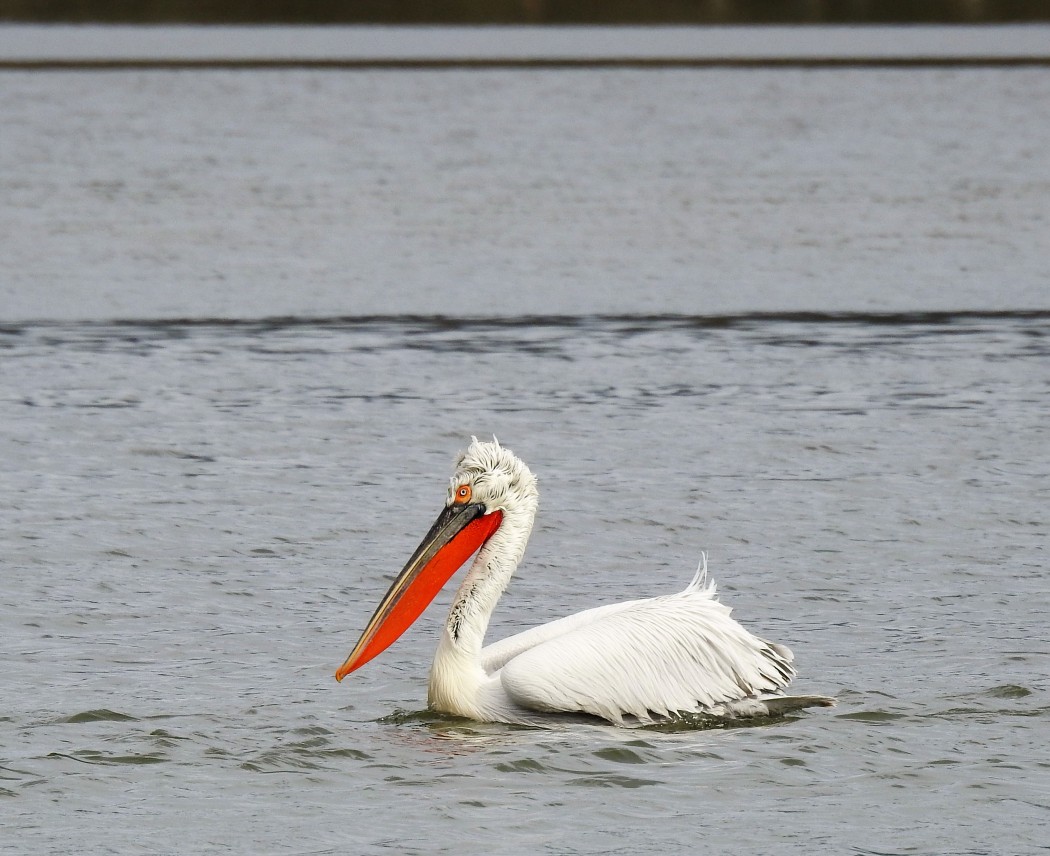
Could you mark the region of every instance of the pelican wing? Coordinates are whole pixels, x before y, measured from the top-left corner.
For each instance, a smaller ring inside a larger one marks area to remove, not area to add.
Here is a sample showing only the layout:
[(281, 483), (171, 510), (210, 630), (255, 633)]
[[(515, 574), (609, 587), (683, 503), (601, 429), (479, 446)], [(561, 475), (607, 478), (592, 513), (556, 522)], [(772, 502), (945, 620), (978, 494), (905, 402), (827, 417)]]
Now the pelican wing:
[(621, 611), (643, 602), (639, 600), (599, 606), (523, 631), (486, 646), (481, 651), (481, 662), (486, 673), (491, 674), (502, 668), (510, 661), (529, 649), (576, 630), (610, 614)]
[(617, 609), (600, 608), (564, 620), (564, 632), (553, 633), (545, 625), (549, 638), (532, 645), (507, 661), (499, 674), (504, 691), (518, 704), (537, 711), (585, 712), (620, 724), (628, 714), (643, 722), (684, 712), (721, 711), (734, 702), (781, 691), (794, 675), (790, 650), (752, 635), (730, 617), (730, 609), (715, 600), (715, 588), (698, 577), (683, 593), (614, 605)]

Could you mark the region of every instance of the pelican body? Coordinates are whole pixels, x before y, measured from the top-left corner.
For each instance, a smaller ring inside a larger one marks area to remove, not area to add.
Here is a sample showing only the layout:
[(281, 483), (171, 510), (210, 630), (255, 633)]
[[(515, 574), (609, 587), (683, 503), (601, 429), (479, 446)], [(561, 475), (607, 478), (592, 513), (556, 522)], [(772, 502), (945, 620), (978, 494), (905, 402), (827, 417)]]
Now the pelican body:
[(450, 608), (429, 677), (429, 705), (433, 710), (480, 721), (534, 724), (555, 714), (587, 714), (620, 725), (642, 725), (692, 714), (731, 718), (766, 716), (810, 706), (835, 704), (825, 696), (784, 697), (783, 692), (795, 673), (790, 649), (754, 636), (730, 617), (730, 609), (717, 601), (715, 585), (706, 578), (706, 558), (690, 584), (682, 592), (596, 607), (525, 631), (486, 646), (484, 639), (492, 612), (523, 557), (538, 507), (537, 481), (529, 468), (506, 447), (475, 439), (457, 461), (444, 509), (387, 593), (352, 651), (335, 675), (339, 681), (386, 649), (413, 623), (460, 566), (476, 555)]

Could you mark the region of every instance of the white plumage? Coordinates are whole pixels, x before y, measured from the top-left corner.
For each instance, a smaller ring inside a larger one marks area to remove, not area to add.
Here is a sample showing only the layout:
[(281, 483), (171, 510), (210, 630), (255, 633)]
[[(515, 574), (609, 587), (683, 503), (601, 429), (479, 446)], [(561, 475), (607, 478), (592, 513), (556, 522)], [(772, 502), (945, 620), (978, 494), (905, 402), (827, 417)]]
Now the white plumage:
[(525, 650), (505, 664), (499, 674), (500, 683), (511, 699), (527, 708), (556, 711), (579, 710), (621, 724), (625, 715), (643, 723), (685, 712), (703, 711), (721, 716), (733, 713), (726, 704), (784, 689), (794, 674), (791, 651), (754, 637), (729, 616), (730, 609), (716, 601), (714, 585), (703, 585), (700, 575), (685, 591), (671, 595), (630, 602), (577, 624), (575, 628)]
[(459, 460), (450, 484), (446, 515), (467, 495), (479, 515), (502, 514), (502, 521), (480, 548), (454, 600), (435, 657), (429, 681), (429, 703), (435, 710), (483, 721), (534, 723), (549, 714), (588, 714), (621, 725), (644, 724), (695, 713), (723, 717), (750, 717), (774, 714), (809, 706), (835, 703), (825, 696), (788, 697), (781, 695), (794, 675), (791, 650), (752, 635), (730, 616), (730, 609), (717, 601), (715, 585), (707, 580), (706, 557), (688, 588), (674, 594), (602, 606), (531, 629), (484, 647), (483, 641), (491, 613), (522, 558), (538, 507), (536, 480), (526, 465), (500, 444), (475, 440)]

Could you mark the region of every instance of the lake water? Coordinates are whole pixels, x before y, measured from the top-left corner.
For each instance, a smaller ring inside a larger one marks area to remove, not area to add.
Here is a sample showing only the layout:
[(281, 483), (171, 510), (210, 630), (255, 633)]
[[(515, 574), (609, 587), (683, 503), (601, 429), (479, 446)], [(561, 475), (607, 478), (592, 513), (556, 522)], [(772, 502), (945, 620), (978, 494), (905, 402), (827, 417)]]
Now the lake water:
[[(733, 323), (639, 318), (512, 324), (406, 321), (312, 324), (15, 325), (3, 334), (4, 579), (3, 815), (19, 852), (61, 852), (72, 838), (86, 852), (183, 852), (623, 853), (705, 847), (721, 852), (1039, 853), (1045, 844), (1050, 777), (1046, 566), (1050, 331), (1047, 315), (910, 323), (742, 318)], [(837, 694), (841, 706), (768, 727), (666, 734), (598, 727), (545, 732), (389, 715), (424, 708), (426, 675), (447, 595), (398, 646), (340, 686), (331, 678), (388, 584), (441, 507), (452, 457), (472, 433), (495, 434), (532, 464), (541, 481), (541, 514), (526, 562), (494, 620), (493, 637), (602, 602), (670, 591), (687, 583), (701, 548), (710, 551), (712, 573), (747, 626), (796, 650), (799, 690)]]
[(630, 69), (383, 71), (127, 71), (3, 72), (0, 76), (0, 260), (0, 314), (4, 320), (441, 314), (454, 317), (613, 313), (709, 315), (761, 311), (1004, 310), (1049, 307), (1050, 67), (921, 69)]
[[(209, 72), (3, 73), (0, 218), (0, 657), (0, 851), (13, 853), (628, 854), (643, 852), (934, 854), (1044, 854), (1050, 833), (1050, 600), (1046, 584), (1050, 497), (1050, 303), (1047, 299), (1050, 71), (1022, 68), (877, 71)], [(589, 726), (534, 731), (426, 716), (426, 676), (449, 593), (397, 645), (339, 686), (332, 677), (388, 585), (441, 507), (453, 458), (473, 434), (499, 436), (540, 477), (541, 511), (525, 562), (492, 621), (492, 638), (593, 605), (682, 588), (705, 549), (723, 598), (747, 627), (795, 650), (799, 691), (833, 693), (840, 705), (758, 727), (668, 732)]]

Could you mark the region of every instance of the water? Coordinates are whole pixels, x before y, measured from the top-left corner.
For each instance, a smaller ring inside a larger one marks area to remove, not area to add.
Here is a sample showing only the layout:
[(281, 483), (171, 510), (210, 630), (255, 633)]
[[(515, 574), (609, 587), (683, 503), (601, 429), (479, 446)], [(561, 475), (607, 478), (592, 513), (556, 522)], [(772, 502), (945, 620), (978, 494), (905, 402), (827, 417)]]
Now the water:
[(473, 64), (504, 66), (536, 64), (705, 65), (790, 63), (797, 65), (899, 62), (912, 65), (985, 63), (1046, 65), (1050, 48), (1050, 23), (1015, 23), (1008, 24), (943, 26), (915, 24), (904, 26), (630, 26), (301, 26), (9, 24), (0, 21), (0, 69), (23, 67), (134, 66), (211, 68), (326, 65), (330, 67), (453, 67)]
[[(0, 73), (0, 811), (4, 853), (93, 853), (630, 854), (648, 852), (1045, 853), (1050, 814), (1047, 555), (1050, 406), (1047, 193), (1050, 183), (1050, 73), (1045, 69), (228, 72)], [(492, 622), (493, 638), (585, 607), (684, 587), (705, 548), (723, 596), (749, 628), (795, 649), (799, 691), (836, 694), (840, 706), (755, 728), (640, 733), (599, 726), (539, 731), (445, 720), (423, 714), (427, 670), (449, 593), (393, 649), (339, 686), (331, 676), (441, 505), (454, 454), (474, 435), (497, 435), (539, 475), (542, 508), (525, 563)]]
[[(274, 322), (8, 324), (0, 339), (2, 421), (3, 687), (1, 788), (6, 852), (80, 852), (517, 853), (756, 852), (1045, 853), (1050, 789), (1046, 560), (1050, 413), (1050, 317), (1040, 313), (902, 317), (601, 317), (496, 322), (411, 319)], [(398, 645), (340, 686), (331, 679), (383, 591), (440, 509), (453, 456), (472, 434), (496, 434), (539, 474), (542, 509), (526, 561), (493, 621), (492, 637), (595, 604), (683, 587), (704, 548), (723, 595), (747, 626), (796, 650), (799, 690), (836, 694), (841, 705), (761, 727), (664, 733), (599, 726), (541, 731), (422, 716), (427, 669), (448, 593)]]
[(698, 315), (793, 311), (1010, 310), (1049, 307), (1050, 67), (1021, 68), (664, 70), (595, 69), (526, 71), (221, 71), (7, 72), (0, 74), (0, 316), (3, 320), (440, 314), (454, 317), (605, 313)]

